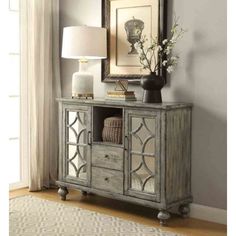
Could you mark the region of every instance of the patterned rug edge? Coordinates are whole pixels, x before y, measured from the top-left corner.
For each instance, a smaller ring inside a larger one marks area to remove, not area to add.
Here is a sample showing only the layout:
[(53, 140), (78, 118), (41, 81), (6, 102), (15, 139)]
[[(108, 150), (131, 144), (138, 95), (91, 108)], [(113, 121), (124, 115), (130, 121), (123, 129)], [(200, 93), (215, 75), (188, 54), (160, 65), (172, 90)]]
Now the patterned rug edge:
[[(146, 224), (142, 224), (135, 221), (125, 219), (118, 216), (114, 216), (107, 214), (102, 213), (95, 211), (86, 209), (86, 208), (69, 205), (66, 204), (62, 202), (57, 202), (52, 200), (39, 197), (26, 194), (25, 195), (17, 196), (16, 196), (9, 198), (9, 203), (10, 205), (10, 201), (13, 200), (23, 198), (35, 199), (46, 202), (50, 204), (57, 205), (63, 205), (64, 208), (71, 209), (73, 208), (78, 209), (89, 213), (93, 213), (96, 214), (100, 216), (107, 217), (107, 216), (112, 218), (127, 222), (134, 223), (140, 226), (143, 226), (149, 228), (155, 228), (155, 229), (160, 231), (163, 234), (168, 234), (171, 236), (186, 236), (185, 234), (181, 234), (169, 231), (164, 230), (159, 227), (151, 226)], [(10, 209), (9, 210), (10, 212)]]

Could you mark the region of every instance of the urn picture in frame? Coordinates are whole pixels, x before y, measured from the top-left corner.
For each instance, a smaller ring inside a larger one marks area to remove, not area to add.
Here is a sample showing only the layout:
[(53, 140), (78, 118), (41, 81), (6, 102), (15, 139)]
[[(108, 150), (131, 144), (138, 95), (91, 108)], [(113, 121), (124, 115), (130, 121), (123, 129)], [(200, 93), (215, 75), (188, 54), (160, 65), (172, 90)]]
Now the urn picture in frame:
[[(151, 37), (157, 37), (161, 41), (166, 36), (167, 14), (167, 0), (125, 0), (127, 1), (119, 0), (102, 0), (102, 26), (108, 29), (108, 33), (107, 38), (108, 58), (102, 62), (102, 82), (114, 82), (120, 79), (125, 79), (129, 80), (129, 83), (133, 83), (140, 84), (140, 80), (143, 75), (147, 75), (148, 71), (143, 70), (139, 63), (139, 59), (133, 46), (134, 42), (130, 42), (127, 40), (137, 40), (138, 37), (145, 34), (150, 42)], [(159, 71), (158, 74), (165, 78), (165, 71)], [(126, 23), (137, 25), (133, 29), (129, 25), (129, 30)]]
[(127, 40), (131, 45), (131, 50), (127, 53), (130, 54), (138, 54), (138, 53), (134, 45), (141, 38), (143, 29), (144, 29), (144, 22), (142, 20), (136, 19), (133, 16), (133, 19), (129, 20), (125, 23), (125, 28), (127, 35)]

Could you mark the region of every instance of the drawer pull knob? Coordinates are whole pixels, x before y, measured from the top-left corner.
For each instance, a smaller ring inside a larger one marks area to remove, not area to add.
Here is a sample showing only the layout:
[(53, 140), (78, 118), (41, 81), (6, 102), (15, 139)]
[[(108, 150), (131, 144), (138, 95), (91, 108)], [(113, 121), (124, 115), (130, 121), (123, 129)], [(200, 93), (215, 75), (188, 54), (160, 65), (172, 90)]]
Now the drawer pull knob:
[(109, 178), (107, 176), (104, 180), (108, 182), (109, 182)]

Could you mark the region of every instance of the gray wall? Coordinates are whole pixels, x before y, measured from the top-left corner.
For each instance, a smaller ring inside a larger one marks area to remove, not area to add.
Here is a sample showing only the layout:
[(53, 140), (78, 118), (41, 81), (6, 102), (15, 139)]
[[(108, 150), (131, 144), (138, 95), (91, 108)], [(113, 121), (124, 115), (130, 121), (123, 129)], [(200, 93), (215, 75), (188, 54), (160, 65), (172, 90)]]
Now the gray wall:
[[(178, 44), (176, 51), (180, 56), (180, 61), (178, 67), (169, 79), (168, 85), (162, 91), (164, 101), (181, 101), (194, 103), (193, 115), (192, 144), (192, 190), (195, 203), (220, 208), (226, 209), (226, 161), (227, 163), (226, 136), (226, 62), (226, 1), (222, 0), (204, 0), (200, 1), (192, 0), (169, 0), (169, 21), (171, 21), (173, 13), (180, 17), (181, 23), (188, 30), (183, 39)], [(101, 26), (101, 11), (100, 0), (60, 0), (60, 25), (61, 31), (64, 26), (77, 25), (82, 25)], [(61, 59), (61, 75), (63, 90), (63, 96), (71, 96), (71, 75), (78, 68), (77, 61)], [(106, 91), (111, 85), (101, 83), (100, 72), (100, 62), (90, 62), (90, 71), (94, 73), (95, 79), (95, 97), (103, 97)], [(140, 87), (133, 87), (140, 99), (142, 95), (142, 91)]]

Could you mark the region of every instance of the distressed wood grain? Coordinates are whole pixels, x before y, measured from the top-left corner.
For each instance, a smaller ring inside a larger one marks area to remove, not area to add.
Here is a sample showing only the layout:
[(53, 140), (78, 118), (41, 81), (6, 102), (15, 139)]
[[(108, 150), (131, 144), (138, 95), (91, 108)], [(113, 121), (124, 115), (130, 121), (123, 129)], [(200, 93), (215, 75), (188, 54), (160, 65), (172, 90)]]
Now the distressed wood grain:
[(123, 167), (124, 149), (122, 148), (105, 146), (103, 145), (93, 145), (92, 152), (92, 164), (93, 166), (102, 167), (108, 168), (116, 170), (120, 170), (123, 171)]
[(123, 172), (119, 171), (102, 168), (96, 167), (92, 167), (92, 187), (98, 189), (110, 191), (110, 192), (123, 194)]
[(191, 109), (178, 109), (180, 110), (168, 111), (166, 115), (166, 158), (166, 197), (168, 204), (191, 196), (191, 157), (190, 159), (191, 151), (190, 149), (191, 145)]

